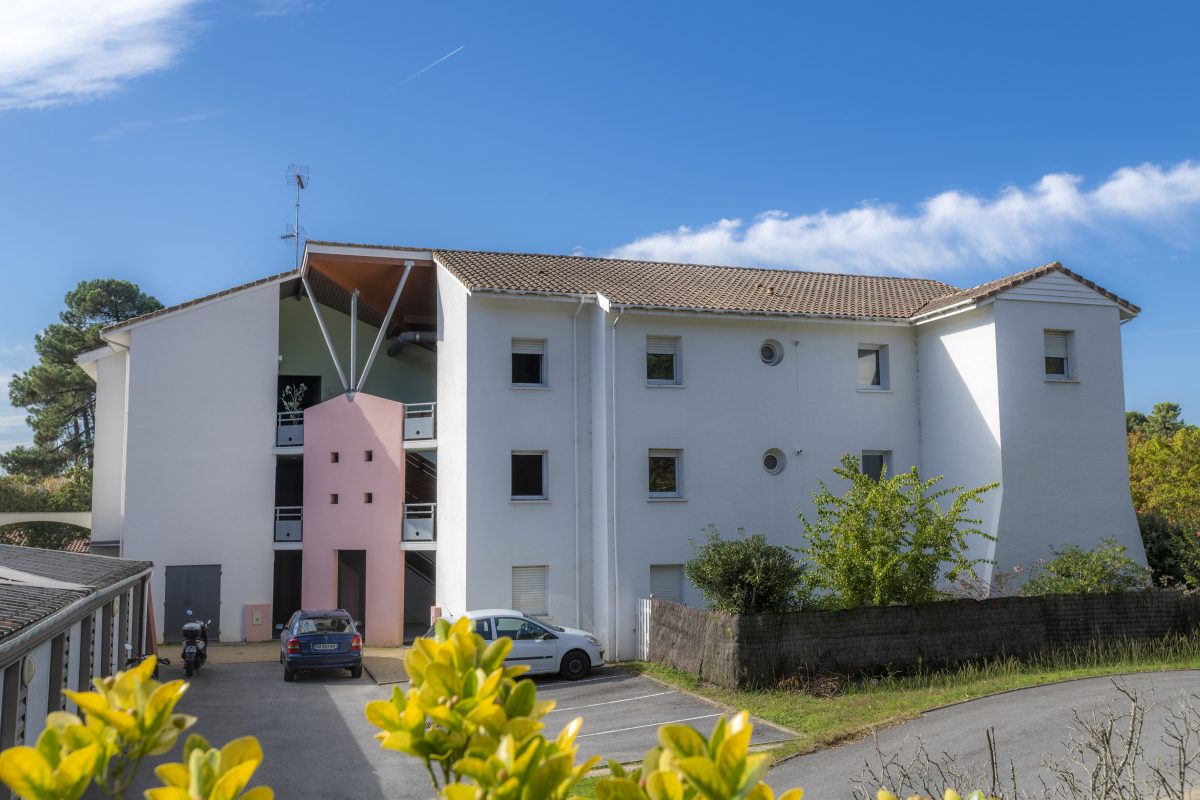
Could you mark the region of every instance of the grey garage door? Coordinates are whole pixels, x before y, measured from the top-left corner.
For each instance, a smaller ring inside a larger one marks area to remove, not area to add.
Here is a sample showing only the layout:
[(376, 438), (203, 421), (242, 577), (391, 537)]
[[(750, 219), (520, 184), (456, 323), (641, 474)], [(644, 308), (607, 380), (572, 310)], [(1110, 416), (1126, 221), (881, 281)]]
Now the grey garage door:
[(187, 610), (192, 610), (196, 618), (202, 620), (211, 620), (209, 627), (209, 639), (215, 641), (220, 639), (220, 603), (221, 565), (184, 565), (166, 567), (165, 618), (162, 623), (162, 634), (165, 641), (178, 641), (181, 637), (181, 628), (187, 617)]

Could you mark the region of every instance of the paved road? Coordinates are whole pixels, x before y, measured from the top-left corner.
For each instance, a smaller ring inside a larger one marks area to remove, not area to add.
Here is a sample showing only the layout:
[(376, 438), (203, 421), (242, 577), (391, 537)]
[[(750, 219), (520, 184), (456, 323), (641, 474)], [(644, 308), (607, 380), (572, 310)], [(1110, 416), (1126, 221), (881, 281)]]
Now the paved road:
[[(1128, 702), (1116, 691), (1110, 678), (1095, 678), (1026, 689), (972, 701), (930, 712), (919, 719), (883, 730), (878, 737), (881, 752), (910, 758), (919, 740), (931, 754), (949, 753), (985, 768), (988, 763), (986, 729), (994, 726), (1001, 765), (1013, 760), (1019, 775), (1029, 779), (1024, 788), (1035, 788), (1043, 756), (1057, 757), (1064, 754), (1063, 743), (1072, 736), (1069, 727), (1074, 709), (1085, 711), (1107, 700), (1118, 710), (1128, 709)], [(878, 763), (875, 741), (871, 738), (786, 761), (769, 772), (768, 782), (777, 790), (801, 786), (806, 796), (826, 800), (854, 797), (848, 782), (862, 773), (867, 762)], [(1132, 688), (1163, 703), (1200, 690), (1200, 670), (1131, 675), (1122, 679)], [(1159, 739), (1163, 713), (1148, 713), (1143, 742), (1150, 758), (1165, 754)]]
[[(277, 663), (209, 663), (194, 680), (179, 709), (201, 718), (195, 729), (218, 746), (241, 735), (258, 735), (267, 756), (254, 781), (272, 786), (280, 798), (353, 798), (365, 800), (432, 797), (428, 777), (417, 761), (400, 754), (381, 750), (362, 711), (368, 701), (389, 696), (391, 686), (377, 686), (367, 678), (351, 680), (345, 671), (302, 675), (295, 683), (284, 683)], [(656, 727), (665, 722), (686, 721), (707, 732), (721, 712), (717, 707), (642, 677), (614, 669), (604, 669), (579, 682), (538, 678), (539, 697), (557, 699), (559, 707), (546, 718), (548, 731), (554, 734), (577, 715), (586, 720), (579, 741), (581, 759), (595, 754), (635, 762), (656, 742)], [(758, 722), (754, 741), (761, 743), (790, 738), (786, 731)], [(144, 780), (129, 797), (139, 797), (142, 789), (157, 785), (148, 769)], [(179, 667), (166, 667), (162, 678), (174, 678)]]

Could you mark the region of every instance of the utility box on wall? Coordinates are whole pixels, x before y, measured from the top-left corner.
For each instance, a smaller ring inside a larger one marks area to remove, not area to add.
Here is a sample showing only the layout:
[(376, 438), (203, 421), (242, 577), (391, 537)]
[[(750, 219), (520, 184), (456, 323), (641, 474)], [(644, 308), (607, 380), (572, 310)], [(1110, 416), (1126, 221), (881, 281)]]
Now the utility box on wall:
[(269, 604), (247, 604), (244, 608), (244, 619), (245, 641), (250, 642), (268, 641), (272, 639), (271, 620), (271, 608)]

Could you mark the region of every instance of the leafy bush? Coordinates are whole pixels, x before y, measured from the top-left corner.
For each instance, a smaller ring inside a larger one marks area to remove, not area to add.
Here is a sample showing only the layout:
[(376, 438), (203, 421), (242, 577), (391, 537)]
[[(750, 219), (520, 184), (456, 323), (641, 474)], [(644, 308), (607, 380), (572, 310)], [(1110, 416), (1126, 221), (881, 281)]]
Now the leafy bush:
[(685, 573), (691, 583), (700, 589), (713, 608), (731, 614), (785, 612), (799, 608), (802, 601), (801, 591), (806, 569), (788, 548), (770, 544), (762, 534), (747, 535), (740, 528), (736, 539), (722, 539), (715, 526), (709, 525), (704, 543), (697, 548), (696, 555), (684, 565)]
[[(197, 722), (195, 717), (173, 712), (188, 686), (180, 679), (163, 684), (151, 678), (156, 662), (151, 657), (137, 667), (104, 679), (94, 679), (94, 692), (63, 691), (76, 704), (84, 717), (59, 711), (51, 712), (35, 747), (19, 746), (0, 752), (0, 779), (13, 793), (26, 800), (78, 800), (93, 781), (106, 796), (122, 798), (146, 757), (168, 753), (184, 732)], [(261, 748), (253, 736), (237, 740), (217, 751), (200, 736), (192, 735), (185, 746), (185, 764), (163, 764), (155, 770), (164, 786), (146, 791), (148, 800), (271, 800), (273, 792), (264, 786), (242, 793), (262, 758)]]
[(1021, 595), (1116, 593), (1144, 588), (1149, 581), (1146, 569), (1125, 555), (1126, 548), (1118, 544), (1114, 537), (1107, 537), (1095, 549), (1085, 550), (1075, 544), (1052, 550), (1056, 557), (1043, 564), (1036, 565), (1021, 589)]
[[(811, 590), (822, 593), (821, 604), (832, 609), (929, 602), (939, 598), (938, 585), (943, 578), (952, 582), (964, 575), (975, 576), (974, 567), (985, 560), (968, 558), (968, 537), (995, 538), (979, 529), (980, 520), (965, 517), (968, 504), (982, 502), (982, 496), (998, 484), (967, 490), (959, 486), (932, 491), (942, 477), (922, 481), (916, 469), (876, 480), (861, 471), (857, 457), (845, 455), (833, 472), (850, 483), (848, 491), (840, 496), (834, 495), (823, 482), (814, 496), (817, 517), (812, 521), (801, 515), (807, 544), (797, 550), (809, 560), (808, 582)], [(942, 500), (950, 499), (944, 510)]]
[(1139, 515), (1138, 521), (1148, 563), (1155, 581), (1164, 585), (1185, 585), (1192, 588), (1200, 587), (1200, 533), (1172, 523), (1160, 514), (1150, 513)]
[(1128, 438), (1129, 465), (1132, 497), (1135, 509), (1140, 514), (1154, 513), (1162, 516), (1172, 523), (1193, 531), (1200, 530), (1200, 427), (1188, 426), (1163, 435), (1149, 436), (1133, 433)]

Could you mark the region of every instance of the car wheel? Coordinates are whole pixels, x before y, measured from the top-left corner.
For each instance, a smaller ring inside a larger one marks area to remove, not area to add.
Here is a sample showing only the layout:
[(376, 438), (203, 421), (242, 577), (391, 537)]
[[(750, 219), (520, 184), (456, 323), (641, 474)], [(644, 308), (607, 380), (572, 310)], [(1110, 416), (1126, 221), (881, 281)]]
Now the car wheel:
[(285, 682), (291, 682), (295, 680), (296, 676), (296, 672), (293, 670), (286, 667), (286, 664), (284, 668), (283, 677)]
[(350, 668), (350, 677), (353, 679), (358, 679), (362, 677), (363, 669), (361, 665), (358, 665)]
[(581, 651), (575, 650), (565, 654), (560, 665), (560, 675), (567, 680), (578, 680), (584, 678), (589, 672), (591, 667), (590, 660), (586, 654)]

